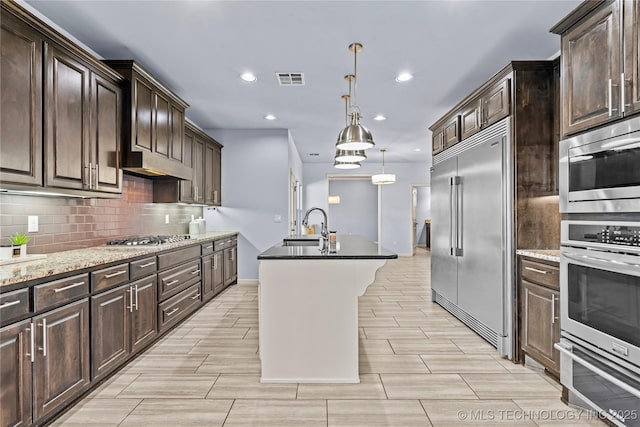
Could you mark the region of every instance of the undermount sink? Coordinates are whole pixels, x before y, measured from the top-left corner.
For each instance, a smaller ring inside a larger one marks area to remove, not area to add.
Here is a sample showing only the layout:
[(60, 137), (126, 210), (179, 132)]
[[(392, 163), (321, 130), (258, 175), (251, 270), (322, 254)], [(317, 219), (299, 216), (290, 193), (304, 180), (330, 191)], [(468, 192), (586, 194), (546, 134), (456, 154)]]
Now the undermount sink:
[(319, 242), (320, 236), (314, 235), (300, 235), (296, 236), (289, 236), (283, 239), (283, 246), (319, 246)]

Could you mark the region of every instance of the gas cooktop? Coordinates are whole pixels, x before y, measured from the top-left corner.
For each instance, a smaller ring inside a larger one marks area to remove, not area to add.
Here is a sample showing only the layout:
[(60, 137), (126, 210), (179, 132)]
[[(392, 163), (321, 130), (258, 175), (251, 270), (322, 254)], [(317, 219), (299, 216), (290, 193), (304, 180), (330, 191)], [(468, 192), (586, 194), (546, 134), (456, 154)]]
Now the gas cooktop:
[(184, 240), (190, 239), (190, 235), (153, 235), (151, 236), (136, 236), (123, 239), (113, 240), (107, 241), (106, 245), (115, 246), (149, 246), (160, 245), (177, 242)]

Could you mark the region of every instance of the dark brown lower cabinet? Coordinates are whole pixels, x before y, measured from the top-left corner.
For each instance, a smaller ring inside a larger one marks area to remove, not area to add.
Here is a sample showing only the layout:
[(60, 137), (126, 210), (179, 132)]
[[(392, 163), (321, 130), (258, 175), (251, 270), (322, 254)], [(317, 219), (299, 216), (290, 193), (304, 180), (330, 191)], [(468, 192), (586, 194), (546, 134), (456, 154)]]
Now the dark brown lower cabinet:
[(71, 401), (80, 393), (87, 389), (90, 383), (89, 338), (89, 299), (79, 301), (32, 318), (35, 331), (35, 348), (33, 404), (33, 418), (37, 420), (47, 416)]
[(32, 418), (32, 391), (31, 334), (31, 321), (28, 320), (0, 329), (0, 393), (1, 397), (0, 420), (0, 426), (27, 426), (31, 424)]
[(213, 267), (212, 265), (213, 273), (213, 285), (215, 294), (219, 293), (225, 287), (224, 266), (224, 250), (218, 250), (213, 255)]
[(99, 379), (118, 367), (128, 359), (130, 355), (140, 349), (153, 340), (157, 333), (156, 313), (157, 277), (153, 275), (91, 297), (92, 328), (92, 340), (91, 345), (93, 362), (92, 367), (92, 380)]
[(528, 355), (543, 365), (554, 375), (559, 376), (560, 360), (558, 351), (554, 349), (553, 344), (559, 342), (560, 329), (559, 322), (559, 292), (549, 288), (532, 283), (526, 280), (521, 280), (522, 304), (522, 350)]
[(215, 255), (212, 254), (202, 257), (202, 300), (207, 301), (214, 296), (213, 267), (213, 261)]
[(224, 286), (227, 286), (237, 280), (237, 247), (235, 244), (234, 246), (228, 247), (224, 249)]

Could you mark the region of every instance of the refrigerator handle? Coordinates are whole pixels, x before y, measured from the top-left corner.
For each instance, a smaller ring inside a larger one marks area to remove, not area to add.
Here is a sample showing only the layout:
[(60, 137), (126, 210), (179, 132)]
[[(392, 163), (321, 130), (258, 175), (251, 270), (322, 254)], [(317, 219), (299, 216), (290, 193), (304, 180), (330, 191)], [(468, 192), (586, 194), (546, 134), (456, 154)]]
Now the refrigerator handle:
[(453, 181), (455, 200), (455, 208), (454, 212), (455, 224), (455, 246), (453, 249), (453, 255), (459, 257), (457, 256), (462, 256), (463, 252), (462, 247), (462, 230), (460, 206), (461, 192), (461, 176), (456, 176), (451, 180)]
[(458, 238), (453, 236), (456, 229), (455, 223), (454, 190), (454, 177), (449, 177), (449, 212), (450, 218), (449, 226), (450, 224), (449, 237), (449, 241), (450, 255), (453, 256), (454, 254), (454, 241)]

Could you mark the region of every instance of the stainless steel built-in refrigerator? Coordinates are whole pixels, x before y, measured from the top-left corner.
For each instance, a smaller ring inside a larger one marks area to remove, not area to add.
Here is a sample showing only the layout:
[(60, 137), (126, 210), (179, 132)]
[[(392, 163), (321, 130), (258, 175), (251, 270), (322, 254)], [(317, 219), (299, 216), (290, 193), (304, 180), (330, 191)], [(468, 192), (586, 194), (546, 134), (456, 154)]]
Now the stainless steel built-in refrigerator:
[(512, 302), (512, 291), (513, 201), (510, 141), (510, 117), (501, 121), (434, 156), (431, 172), (432, 206), (432, 218), (431, 277), (432, 299), (457, 317), (498, 349), (501, 354), (511, 358)]

